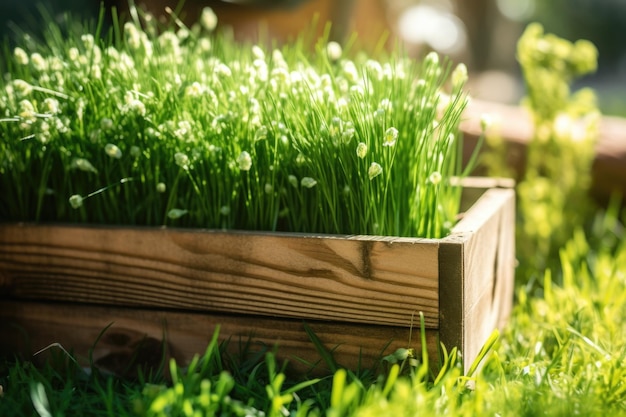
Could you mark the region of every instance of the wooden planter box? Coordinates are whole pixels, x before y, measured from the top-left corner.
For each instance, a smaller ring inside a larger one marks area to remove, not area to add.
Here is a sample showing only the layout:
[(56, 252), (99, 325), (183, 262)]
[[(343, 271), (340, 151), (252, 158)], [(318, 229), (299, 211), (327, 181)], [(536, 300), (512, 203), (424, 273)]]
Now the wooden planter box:
[[(152, 228), (15, 224), (0, 225), (0, 328), (2, 353), (32, 353), (52, 343), (59, 343), (83, 359), (93, 347), (93, 357), (98, 365), (115, 370), (127, 367), (139, 345), (143, 362), (158, 361), (165, 345), (166, 354), (184, 362), (203, 352), (217, 325), (221, 325), (220, 338), (230, 338), (232, 347), (249, 338), (271, 347), (278, 342), (280, 355), (305, 368), (295, 357), (316, 363), (320, 358), (304, 330), (305, 321), (343, 366), (353, 367), (360, 361), (365, 366), (400, 347), (408, 347), (412, 314), (416, 317), (411, 347), (419, 348), (417, 312), (424, 312), (430, 355), (436, 358), (439, 342), (462, 349), (467, 368), (489, 335), (508, 316), (512, 301), (514, 269), (514, 191), (506, 180), (478, 179), (466, 183), (463, 199), (468, 208), (450, 236), (443, 239), (431, 239), (238, 232)], [(99, 334), (111, 324), (96, 345)]]

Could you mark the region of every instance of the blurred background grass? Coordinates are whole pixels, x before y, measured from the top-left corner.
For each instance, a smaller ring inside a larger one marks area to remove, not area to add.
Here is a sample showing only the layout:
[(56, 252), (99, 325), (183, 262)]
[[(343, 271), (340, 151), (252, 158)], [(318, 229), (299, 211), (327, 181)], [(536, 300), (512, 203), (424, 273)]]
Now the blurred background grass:
[[(284, 43), (309, 24), (316, 13), (322, 21), (334, 21), (334, 38), (345, 39), (354, 31), (358, 32), (362, 48), (373, 50), (383, 33), (388, 32), (391, 46), (396, 39), (401, 40), (416, 57), (423, 55), (425, 50), (434, 50), (468, 66), (473, 84), (470, 90), (473, 97), (510, 104), (517, 104), (524, 90), (515, 56), (516, 42), (527, 24), (534, 21), (542, 24), (546, 31), (572, 41), (583, 38), (592, 41), (599, 50), (599, 71), (578, 82), (597, 90), (603, 114), (626, 116), (626, 43), (623, 35), (626, 24), (626, 1), (619, 0), (344, 0), (340, 2), (332, 0), (186, 0), (180, 10), (184, 21), (194, 22), (203, 6), (213, 7), (223, 25), (233, 27), (235, 35), (240, 38), (255, 38), (259, 24), (273, 37)], [(67, 10), (81, 18), (96, 18), (100, 5), (99, 0), (0, 0), (0, 32), (5, 37), (14, 38), (16, 32), (24, 31), (37, 36), (46, 23), (39, 11), (42, 7), (49, 12), (50, 18), (60, 21)], [(136, 0), (137, 5), (143, 5), (154, 13), (165, 16), (165, 6), (176, 10), (179, 0)], [(106, 0), (102, 3), (108, 8), (127, 9), (128, 0)]]

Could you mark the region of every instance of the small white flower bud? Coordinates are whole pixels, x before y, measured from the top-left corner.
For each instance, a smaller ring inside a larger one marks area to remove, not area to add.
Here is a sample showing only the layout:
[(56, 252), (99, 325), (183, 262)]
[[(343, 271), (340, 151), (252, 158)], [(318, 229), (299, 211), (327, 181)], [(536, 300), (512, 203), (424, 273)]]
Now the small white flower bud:
[(189, 157), (185, 154), (180, 152), (176, 152), (174, 156), (175, 162), (178, 166), (186, 170), (189, 169), (189, 162), (190, 164)]
[(168, 218), (173, 219), (177, 219), (187, 214), (188, 212), (188, 210), (187, 210), (175, 208), (170, 210), (169, 210), (167, 214)]
[(301, 180), (301, 186), (307, 188), (313, 188), (317, 183), (318, 182), (314, 179), (310, 177), (303, 177)]
[(327, 44), (326, 50), (328, 55), (328, 56), (331, 61), (336, 61), (340, 59), (342, 55), (342, 48), (340, 44), (336, 42), (332, 41)]
[(360, 142), (357, 146), (356, 151), (357, 156), (362, 159), (367, 155), (367, 150), (368, 150), (367, 146), (364, 142)]
[(252, 164), (252, 160), (250, 154), (246, 151), (242, 151), (240, 155), (239, 155), (237, 159), (237, 163), (239, 167), (240, 170), (245, 171), (249, 171), (251, 168)]
[(384, 137), (383, 146), (393, 147), (395, 144), (397, 140), (398, 135), (398, 131), (395, 127), (391, 127), (386, 130)]
[(120, 159), (122, 156), (122, 152), (119, 147), (113, 144), (109, 143), (105, 145), (105, 151), (108, 156), (115, 159)]
[(73, 195), (69, 198), (69, 202), (72, 208), (77, 209), (81, 207), (83, 203), (83, 197), (77, 194), (74, 195)]
[(371, 180), (378, 176), (382, 174), (383, 170), (383, 169), (380, 164), (376, 163), (377, 162), (372, 162), (368, 170), (368, 175), (370, 180)]

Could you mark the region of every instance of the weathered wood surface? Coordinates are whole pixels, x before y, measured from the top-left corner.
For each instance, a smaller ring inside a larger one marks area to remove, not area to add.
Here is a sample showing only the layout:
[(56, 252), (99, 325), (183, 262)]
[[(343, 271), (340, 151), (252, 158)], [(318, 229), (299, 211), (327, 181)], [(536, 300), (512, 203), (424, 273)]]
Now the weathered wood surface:
[[(490, 114), (501, 121), (498, 127), (499, 133), (509, 146), (510, 152), (507, 159), (511, 167), (515, 168), (519, 176), (523, 171), (525, 164), (526, 147), (532, 138), (533, 130), (530, 115), (522, 107), (499, 104), (477, 100), (473, 100), (466, 110), (464, 116), (464, 121), (461, 127), (465, 135), (465, 149), (466, 159), (471, 154), (481, 133), (480, 124), (480, 118), (482, 114)], [(626, 119), (617, 117), (610, 117), (604, 116), (601, 121), (598, 141), (596, 145), (596, 153), (592, 169), (592, 183), (591, 192), (599, 201), (606, 201), (613, 193), (617, 192), (626, 197)]]
[(364, 237), (358, 236), (341, 238), (330, 236), (161, 229), (16, 224), (0, 226), (0, 290), (6, 296), (25, 299), (56, 300), (127, 306), (138, 306), (267, 315), (272, 316), (406, 326), (413, 312), (423, 311), (429, 328), (438, 326), (438, 244), (433, 240)]
[[(327, 367), (304, 330), (303, 320), (296, 320), (173, 311), (161, 311), (74, 304), (4, 301), (0, 305), (0, 332), (3, 341), (0, 345), (0, 354), (22, 354), (29, 358), (36, 352), (54, 343), (59, 343), (66, 349), (71, 350), (81, 364), (88, 365), (89, 352), (93, 348), (94, 363), (103, 370), (135, 378), (137, 365), (158, 368), (163, 356), (175, 358), (181, 366), (188, 364), (194, 355), (204, 353), (217, 326), (220, 326), (219, 341), (228, 341), (228, 350), (235, 355), (239, 354), (240, 345), (250, 341), (252, 351), (272, 350), (278, 344), (278, 358), (289, 360), (292, 370), (300, 372), (307, 371), (316, 363), (315, 373), (324, 373)], [(396, 349), (412, 347), (420, 352), (419, 329), (415, 329), (410, 337), (410, 328), (312, 321), (306, 321), (309, 326), (333, 355), (338, 364), (355, 370), (359, 366), (366, 368), (380, 362), (381, 355), (393, 353)], [(437, 359), (437, 331), (427, 330), (427, 344), (431, 357)], [(110, 325), (99, 340), (100, 333)]]
[[(448, 346), (461, 346), (464, 356), (470, 361), (476, 357), (485, 342), (494, 330), (504, 325), (512, 309), (515, 262), (515, 194), (513, 189), (490, 189), (471, 207), (463, 221), (458, 223), (450, 236), (442, 239), (440, 251), (440, 294), (441, 304), (440, 337)], [(466, 369), (470, 364), (467, 360), (465, 364)], [(458, 300), (452, 303), (443, 301)]]
[[(421, 310), (425, 315), (427, 329), (449, 348), (458, 347), (463, 351), (467, 367), (493, 329), (507, 317), (511, 307), (514, 263), (514, 193), (509, 180), (471, 178), (465, 180), (464, 205), (469, 207), (450, 236), (443, 239), (413, 239), (370, 236), (331, 236), (166, 229), (10, 224), (0, 225), (0, 295), (5, 306), (33, 305), (39, 310), (17, 309), (15, 313), (3, 307), (0, 322), (23, 318), (38, 339), (46, 326), (60, 333), (66, 316), (74, 317), (73, 328), (83, 329), (67, 339), (70, 347), (92, 343), (100, 331), (119, 314), (135, 311), (133, 328), (143, 332), (140, 320), (147, 320), (151, 338), (157, 340), (150, 316), (165, 317), (177, 334), (172, 338), (197, 338), (197, 332), (205, 332), (197, 318), (204, 316), (206, 324), (224, 320), (223, 337), (240, 335), (243, 329), (264, 329), (262, 339), (294, 347), (294, 352), (303, 349), (301, 321), (314, 322), (327, 334), (324, 340), (343, 344), (340, 334), (353, 335), (345, 344), (371, 349), (373, 340), (388, 340), (411, 326), (411, 317)], [(97, 326), (88, 312), (97, 305), (105, 314)], [(54, 318), (45, 318), (46, 308), (56, 312)], [(287, 326), (289, 333), (283, 336), (278, 326)], [(353, 349), (345, 352), (346, 358), (358, 352)], [(196, 342), (189, 350), (203, 348)]]

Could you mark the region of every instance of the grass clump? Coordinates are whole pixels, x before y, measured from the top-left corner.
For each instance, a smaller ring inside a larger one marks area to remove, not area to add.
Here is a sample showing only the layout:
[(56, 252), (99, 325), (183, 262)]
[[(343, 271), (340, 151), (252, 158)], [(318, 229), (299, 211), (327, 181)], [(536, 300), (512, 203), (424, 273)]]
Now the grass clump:
[(463, 88), (468, 75), (462, 63), (454, 71), (433, 52), (418, 62), (396, 52), (380, 61), (345, 51), (341, 45), (321, 39), (313, 43), (305, 37), (283, 48), (236, 44), (227, 34), (215, 32), (215, 15), (207, 7), (196, 25), (187, 28), (174, 16), (168, 27), (160, 27), (154, 19), (131, 7), (134, 19), (103, 35), (99, 26), (91, 32), (67, 36), (57, 27), (51, 26), (44, 45), (26, 39), (21, 45), (5, 53), (6, 67), (0, 97), (0, 184), (4, 191), (0, 199), (0, 218), (11, 221), (53, 221), (151, 225), (171, 225), (191, 227), (433, 237), (445, 236), (455, 222), (461, 192), (450, 180), (461, 174), (459, 122), (467, 100)]

